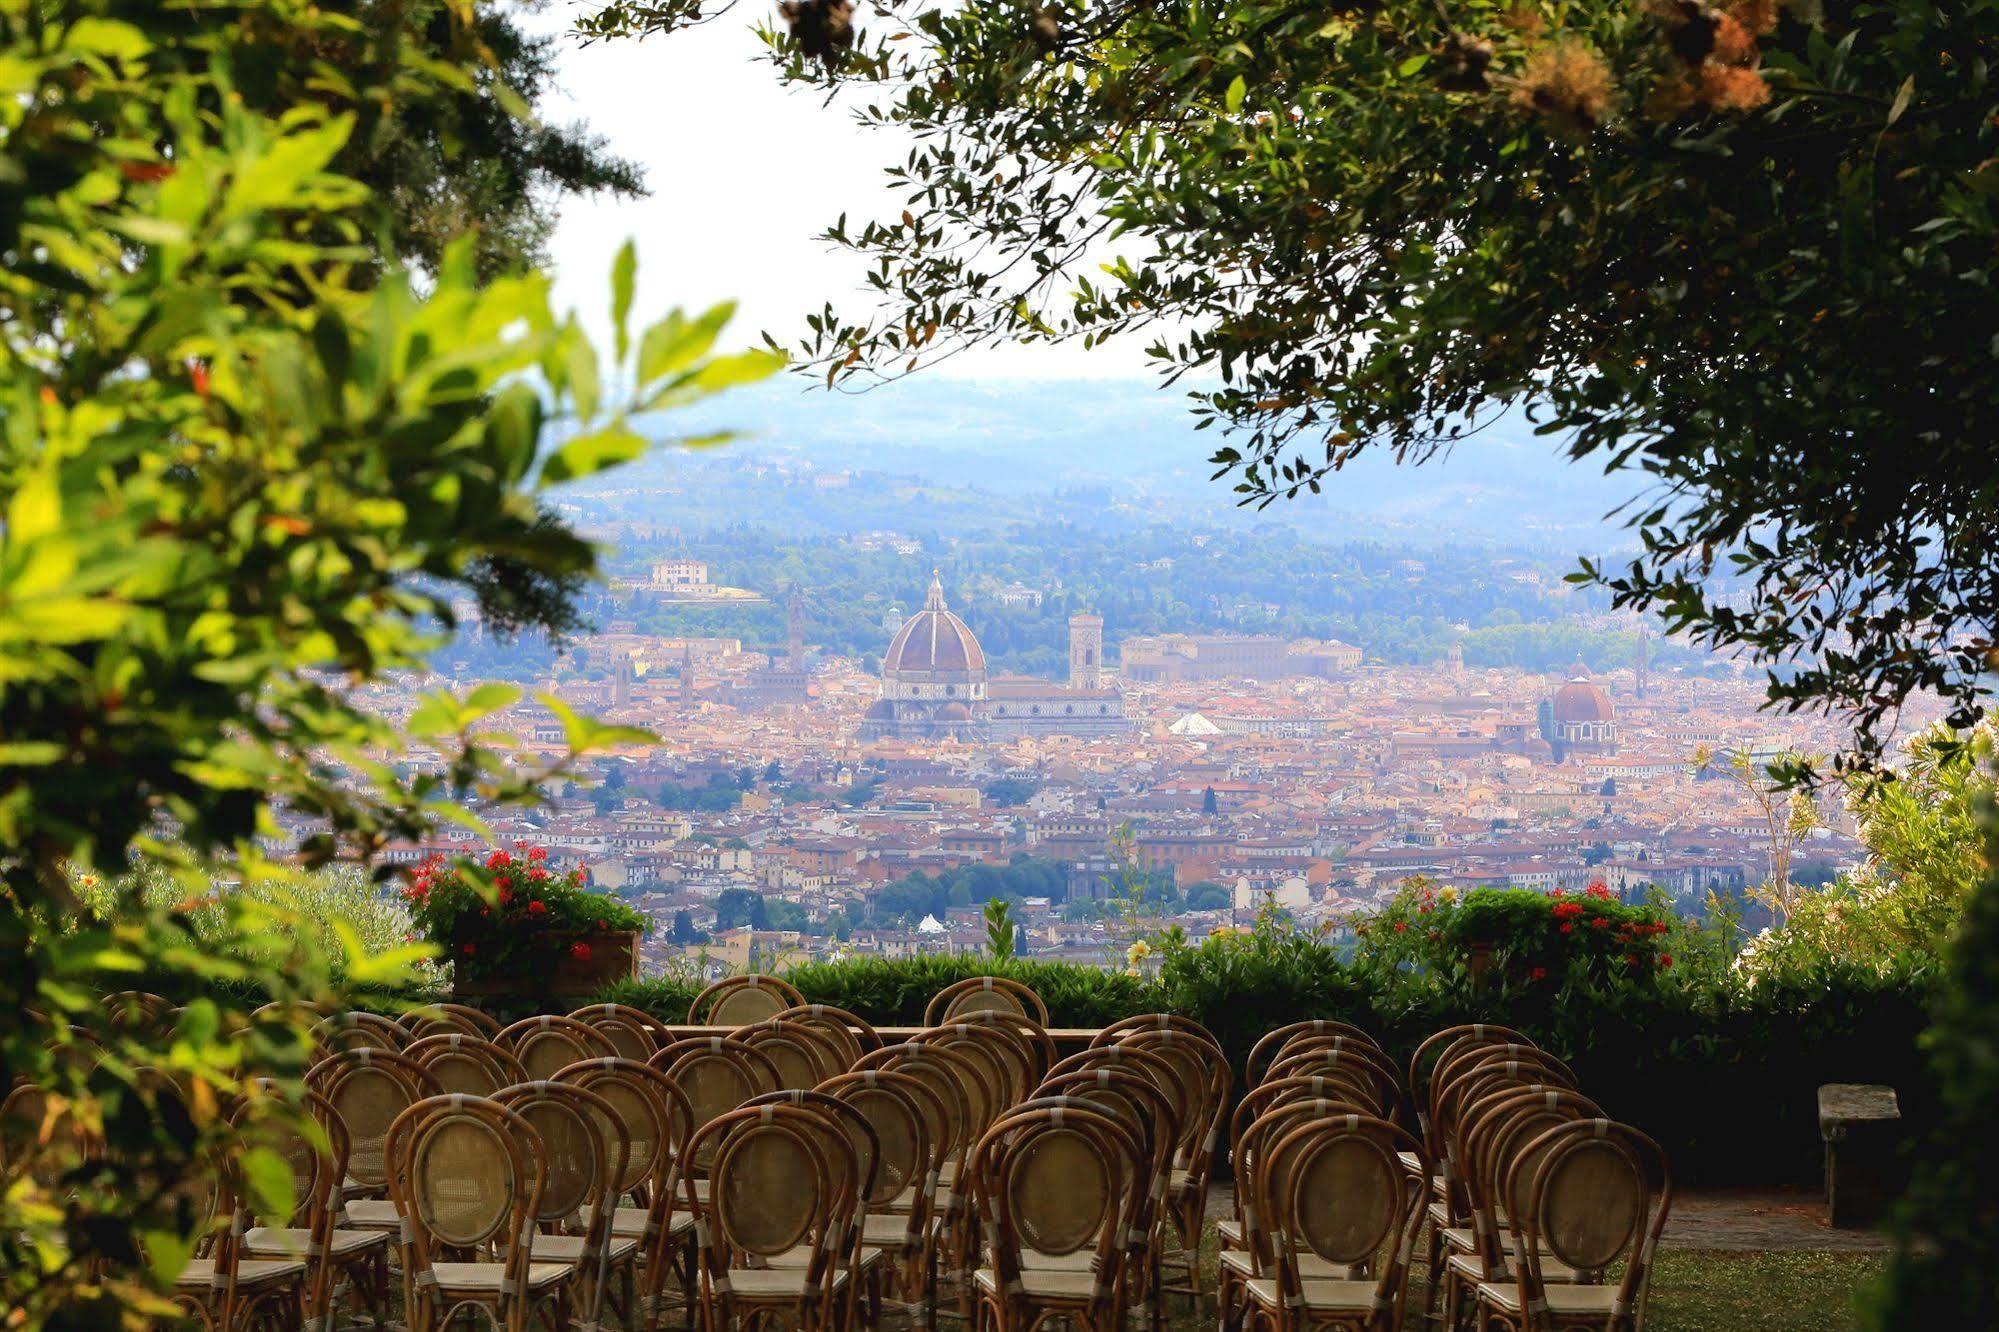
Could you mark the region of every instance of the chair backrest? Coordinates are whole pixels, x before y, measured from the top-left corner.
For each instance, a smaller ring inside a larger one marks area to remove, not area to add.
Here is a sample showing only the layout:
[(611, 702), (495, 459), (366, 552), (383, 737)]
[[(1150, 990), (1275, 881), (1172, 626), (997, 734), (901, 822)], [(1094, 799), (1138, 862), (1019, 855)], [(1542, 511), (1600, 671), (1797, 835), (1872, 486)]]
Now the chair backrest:
[(1134, 1033), (1146, 1031), (1177, 1031), (1207, 1042), (1219, 1055), (1223, 1052), (1219, 1042), (1204, 1025), (1178, 1014), (1154, 1013), (1130, 1016), (1112, 1023), (1101, 1029), (1092, 1039), (1091, 1045), (1107, 1045), (1120, 1043)]
[[(781, 1074), (767, 1054), (729, 1037), (709, 1036), (679, 1039), (658, 1051), (647, 1063), (666, 1074), (685, 1093), (693, 1114), (695, 1135), (708, 1124), (752, 1097), (781, 1088)], [(697, 1163), (690, 1159), (681, 1163), (683, 1172)]]
[(592, 1058), (617, 1055), (618, 1051), (608, 1039), (584, 1023), (560, 1015), (540, 1015), (515, 1022), (502, 1030), (494, 1042), (511, 1051), (530, 1080), (547, 1080), (567, 1065)]
[(1175, 1068), (1176, 1075), (1199, 1094), (1188, 1121), (1184, 1123), (1180, 1154), (1183, 1165), (1203, 1178), (1213, 1154), (1221, 1116), (1229, 1102), (1231, 1071), (1227, 1058), (1213, 1040), (1177, 1027), (1135, 1028), (1119, 1044), (1159, 1055)]
[(926, 1008), (924, 1020), (926, 1026), (935, 1027), (975, 1012), (1000, 1011), (1033, 1018), (1044, 1029), (1049, 1021), (1049, 1012), (1045, 1003), (1032, 988), (1019, 981), (1000, 976), (975, 976), (953, 983), (937, 993)]
[(838, 1070), (827, 1067), (828, 1041), (819, 1031), (778, 1019), (768, 1019), (761, 1023), (738, 1028), (730, 1037), (765, 1055), (777, 1069), (779, 1089), (806, 1090)]
[(403, 1051), (404, 1056), (428, 1069), (435, 1078), (442, 1092), (489, 1096), (503, 1087), (527, 1080), (527, 1075), (511, 1051), (482, 1038), (452, 1030), (419, 1037)]
[(1462, 1169), (1454, 1183), (1462, 1189), (1462, 1207), (1474, 1217), (1474, 1229), (1489, 1273), (1503, 1267), (1501, 1218), (1529, 1205), (1525, 1194), (1537, 1160), (1526, 1148), (1550, 1129), (1576, 1120), (1603, 1118), (1602, 1110), (1590, 1099), (1565, 1087), (1506, 1085), (1466, 1107), (1459, 1135)]
[(1399, 1085), (1395, 1082), (1384, 1082), (1379, 1069), (1347, 1052), (1323, 1049), (1289, 1053), (1274, 1063), (1267, 1072), (1266, 1082), (1283, 1081), (1299, 1077), (1319, 1076), (1350, 1083), (1376, 1108), (1374, 1112), (1393, 1119), (1391, 1109), (1399, 1104)]
[(1522, 1260), (1514, 1266), (1523, 1296), (1538, 1301), (1546, 1287), (1543, 1262), (1551, 1258), (1573, 1268), (1579, 1281), (1597, 1281), (1621, 1262), (1625, 1265), (1614, 1299), (1613, 1313), (1626, 1318), (1639, 1307), (1659, 1237), (1671, 1207), (1673, 1191), (1670, 1163), (1656, 1142), (1635, 1128), (1606, 1119), (1585, 1119), (1552, 1127), (1521, 1149), (1521, 1160), (1532, 1162), (1532, 1178), (1523, 1191), (1508, 1183), (1507, 1193), (1524, 1195), (1528, 1204), (1508, 1218)]
[(139, 990), (126, 990), (106, 995), (103, 1001), (105, 1017), (112, 1028), (122, 1030), (159, 1029), (163, 1021), (175, 1008), (171, 1001), (159, 995)]
[(1282, 1053), (1293, 1038), (1303, 1036), (1345, 1036), (1353, 1040), (1374, 1043), (1374, 1038), (1362, 1028), (1346, 1022), (1330, 1019), (1310, 1019), (1284, 1025), (1267, 1033), (1256, 1042), (1245, 1061), (1244, 1087), (1253, 1087), (1263, 1080), (1267, 1068)]
[[(1247, 1091), (1234, 1107), (1227, 1130), (1226, 1147), (1232, 1162), (1239, 1157), (1243, 1137), (1250, 1125), (1276, 1107), (1294, 1101), (1305, 1101), (1340, 1106), (1379, 1117), (1380, 1108), (1370, 1086), (1359, 1078), (1319, 1072), (1295, 1077), (1269, 1078)], [(1240, 1166), (1235, 1168), (1238, 1178), (1244, 1178)]]
[(841, 1047), (843, 1054), (842, 1069), (849, 1068), (865, 1053), (882, 1047), (883, 1041), (872, 1025), (848, 1010), (825, 1004), (812, 1003), (789, 1007), (774, 1016), (779, 1019), (798, 1022), (822, 1030)]
[(575, 1009), (569, 1016), (593, 1029), (609, 1043), (617, 1056), (642, 1062), (671, 1040), (671, 1036), (659, 1022), (641, 1009), (619, 1003), (598, 1003)]
[(1115, 1295), (1116, 1251), (1125, 1244), (1135, 1182), (1145, 1171), (1130, 1133), (1103, 1113), (1073, 1106), (1028, 1109), (1003, 1117), (980, 1139), (966, 1166), (975, 1201), (989, 1228), (993, 1265), (1003, 1290), (1021, 1281), (1029, 1253), (1058, 1257), (1090, 1253), (1090, 1269), (1098, 1274), (1091, 1303), (1103, 1309)]
[(414, 1008), (402, 1015), (400, 1022), (416, 1038), (455, 1032), (489, 1041), (497, 1037), (502, 1029), (502, 1022), (479, 1009), (468, 1005), (446, 1002), (434, 1002)]
[(955, 1040), (983, 1040), (1003, 1065), (1008, 1104), (1022, 1099), (1039, 1083), (1056, 1061), (1053, 1043), (1044, 1030), (1029, 1019), (988, 1010), (925, 1032), (922, 1038), (949, 1037)]
[(1376, 1117), (1349, 1114), (1305, 1120), (1267, 1146), (1255, 1186), (1261, 1214), (1271, 1218), (1266, 1250), (1275, 1258), (1281, 1296), (1286, 1304), (1304, 1300), (1305, 1290), (1299, 1260), (1307, 1253), (1332, 1266), (1373, 1265), (1377, 1273), (1374, 1306), (1388, 1326), (1398, 1326), (1410, 1259), (1429, 1190), (1428, 1167), (1423, 1167), (1420, 1188), (1414, 1188), (1397, 1155), (1408, 1151), (1424, 1162), (1421, 1144), (1406, 1130)]
[(1044, 1079), (1035, 1090), (1034, 1096), (1059, 1095), (1094, 1104), (1111, 1103), (1124, 1106), (1143, 1124), (1144, 1138), (1141, 1145), (1154, 1155), (1155, 1170), (1170, 1173), (1174, 1149), (1182, 1137), (1177, 1104), (1150, 1077), (1132, 1067), (1102, 1066), (1056, 1074)]
[[(386, 1142), (391, 1196), (405, 1225), (401, 1239), (403, 1278), (415, 1301), (436, 1297), (436, 1264), (454, 1261), (500, 1261), (500, 1303), (504, 1310), (524, 1298), (530, 1245), (524, 1242), (540, 1212), (547, 1169), (542, 1137), (524, 1117), (491, 1099), (453, 1095), (426, 1098), (408, 1107), (390, 1127)], [(504, 1317), (495, 1320), (502, 1326), (519, 1326)]]
[(690, 1005), (688, 1020), (690, 1024), (735, 1027), (752, 1024), (772, 1017), (785, 1010), (805, 1003), (803, 996), (790, 984), (776, 977), (754, 974), (724, 978), (706, 987)]
[(988, 1075), (962, 1052), (933, 1042), (913, 1040), (889, 1046), (862, 1059), (861, 1067), (894, 1068), (913, 1075), (933, 1087), (945, 1109), (948, 1123), (941, 1128), (950, 1144), (946, 1158), (961, 1163), (991, 1121), (990, 1109), (995, 1092), (986, 1081)]
[[(1256, 1188), (1266, 1169), (1272, 1178), (1283, 1178), (1289, 1161), (1272, 1155), (1271, 1149), (1298, 1125), (1335, 1116), (1368, 1113), (1354, 1102), (1335, 1099), (1281, 1098), (1243, 1127), (1230, 1160), (1239, 1186), (1235, 1191), (1236, 1217), (1244, 1226), (1244, 1246), (1258, 1277), (1274, 1276), (1274, 1256), (1266, 1206)], [(1251, 1224), (1261, 1215), (1265, 1225)]]
[[(339, 1204), (340, 1189), (346, 1175), (350, 1147), (347, 1127), (332, 1102), (315, 1090), (301, 1089), (297, 1110), (316, 1125), (317, 1137), (303, 1130), (303, 1121), (272, 1117), (258, 1126), (256, 1145), (269, 1146), (286, 1162), (292, 1177), (293, 1210), (287, 1224), (309, 1230), (323, 1252), (325, 1237), (319, 1233), (322, 1226), (330, 1233)], [(260, 1093), (276, 1102), (287, 1095), (279, 1083), (270, 1079), (256, 1079), (253, 1084)]]
[(398, 1053), (410, 1043), (411, 1037), (407, 1029), (387, 1017), (363, 1011), (332, 1013), (313, 1028), (313, 1036), (320, 1047), (330, 1052), (368, 1047)]
[(845, 1151), (828, 1148), (827, 1157), (830, 1176), (836, 1190), (846, 1199), (843, 1209), (849, 1218), (864, 1215), (867, 1203), (876, 1190), (881, 1150), (878, 1136), (872, 1122), (855, 1107), (829, 1093), (816, 1090), (785, 1090), (765, 1094), (747, 1102), (745, 1108), (776, 1104), (788, 1105), (811, 1111), (824, 1122), (824, 1132), (844, 1139)]
[(557, 1080), (584, 1087), (601, 1097), (624, 1129), (629, 1149), (624, 1175), (613, 1192), (621, 1197), (644, 1190), (655, 1200), (670, 1192), (677, 1165), (695, 1128), (695, 1111), (684, 1090), (669, 1075), (647, 1063), (605, 1056), (569, 1066), (558, 1073)]
[(840, 1074), (814, 1089), (843, 1103), (867, 1119), (874, 1132), (875, 1158), (874, 1185), (864, 1198), (871, 1208), (884, 1206), (910, 1189), (918, 1190), (919, 1200), (927, 1183), (932, 1185), (939, 1162), (931, 1140), (930, 1124), (942, 1109), (926, 1110), (926, 1101), (935, 1103), (936, 1093), (913, 1075), (892, 1070), (873, 1069)]
[[(807, 1250), (805, 1291), (820, 1292), (838, 1237), (844, 1233), (852, 1191), (843, 1193), (836, 1180), (857, 1178), (859, 1172), (844, 1134), (828, 1131), (824, 1113), (786, 1104), (769, 1104), (732, 1110), (703, 1126), (689, 1150), (712, 1159), (707, 1206), (697, 1206), (691, 1178), (685, 1180), (685, 1203), (692, 1210), (705, 1213), (706, 1224), (697, 1234), (704, 1263), (718, 1289), (728, 1290), (728, 1270), (756, 1265), (801, 1247)], [(842, 1175), (831, 1159), (845, 1152)]]
[(612, 1210), (605, 1206), (626, 1178), (631, 1155), (631, 1141), (613, 1105), (596, 1092), (570, 1081), (530, 1081), (501, 1089), (491, 1099), (519, 1115), (539, 1134), (547, 1162), (544, 1184), (535, 1220), (543, 1226), (558, 1227), (589, 1210), (591, 1217), (589, 1253), (593, 1256), (608, 1230)]
[(401, 1055), (369, 1046), (341, 1050), (315, 1063), (305, 1076), (308, 1087), (321, 1093), (333, 1106), (346, 1126), (350, 1144), (347, 1175), (368, 1192), (381, 1189), (387, 1182), (386, 1138), (391, 1125), (407, 1108), (423, 1099), (444, 1094), (441, 1085), (427, 1068)]
[[(1431, 1080), (1437, 1066), (1444, 1056), (1462, 1043), (1482, 1045), (1493, 1044), (1533, 1044), (1525, 1035), (1512, 1028), (1494, 1024), (1472, 1023), (1445, 1028), (1424, 1039), (1412, 1054), (1405, 1086), (1418, 1117), (1419, 1132), (1430, 1142), (1431, 1129), (1429, 1118), (1432, 1091)], [(1429, 1142), (1434, 1153), (1437, 1144)]]
[(989, 1124), (1032, 1089), (1032, 1056), (1022, 1040), (998, 1028), (982, 1024), (951, 1024), (921, 1032), (907, 1043), (946, 1049), (960, 1056), (976, 1070), (978, 1082), (986, 1097), (982, 1123)]

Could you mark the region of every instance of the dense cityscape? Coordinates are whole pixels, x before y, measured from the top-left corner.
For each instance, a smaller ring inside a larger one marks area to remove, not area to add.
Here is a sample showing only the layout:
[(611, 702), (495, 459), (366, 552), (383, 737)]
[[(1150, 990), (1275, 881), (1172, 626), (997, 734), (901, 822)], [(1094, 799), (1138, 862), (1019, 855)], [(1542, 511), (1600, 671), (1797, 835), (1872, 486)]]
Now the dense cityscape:
[[(493, 839), (541, 846), (652, 920), (641, 969), (725, 974), (828, 958), (982, 949), (984, 902), (1006, 898), (1023, 954), (1121, 966), (1137, 931), (1177, 926), (1192, 940), (1278, 912), (1298, 928), (1337, 938), (1416, 878), (1437, 887), (1604, 888), (1633, 903), (1658, 893), (1694, 916), (1719, 903), (1753, 927), (1768, 919), (1746, 893), (1782, 860), (1797, 883), (1826, 882), (1862, 858), (1847, 811), (1825, 798), (1807, 830), (1776, 827), (1758, 774), (1783, 755), (1831, 753), (1843, 740), (1834, 722), (1762, 710), (1762, 680), (1643, 633), (1640, 623), (1562, 598), (1552, 560), (1498, 560), (1541, 609), (1540, 624), (1494, 616), (1593, 653), (1546, 669), (1469, 662), (1467, 625), (1430, 655), (1357, 642), (1230, 630), (1238, 608), (1211, 603), (1167, 631), (1109, 636), (1104, 619), (1061, 574), (992, 577), (967, 566), (960, 542), (877, 527), (826, 541), (833, 559), (886, 554), (903, 572), (929, 557), (953, 565), (907, 605), (892, 586), (830, 601), (795, 562), (790, 586), (737, 586), (692, 553), (710, 538), (677, 530), (600, 590), (596, 630), (565, 646), (488, 640), (471, 605), (436, 674), (378, 700), (389, 716), (406, 715), (427, 689), (464, 690), (498, 666), (533, 688), (490, 724), (519, 738), (523, 757), (560, 752), (565, 731), (535, 694), (658, 737), (599, 759), (537, 809), (495, 817)], [(1371, 558), (1401, 570), (1410, 603), (1423, 598), (1424, 552), (1392, 549)], [(793, 478), (828, 513), (860, 482), (813, 476)], [(667, 631), (687, 616), (734, 615), (750, 635)], [(466, 852), (471, 838), (396, 846), (391, 858), (414, 861)], [(981, 618), (1017, 644), (1007, 661), (988, 651), (970, 621)], [(1133, 557), (1135, 581), (1173, 561), (1144, 547)], [(1259, 612), (1280, 626), (1296, 611), (1273, 592)], [(1178, 538), (1188, 557), (1224, 539), (1194, 531)]]

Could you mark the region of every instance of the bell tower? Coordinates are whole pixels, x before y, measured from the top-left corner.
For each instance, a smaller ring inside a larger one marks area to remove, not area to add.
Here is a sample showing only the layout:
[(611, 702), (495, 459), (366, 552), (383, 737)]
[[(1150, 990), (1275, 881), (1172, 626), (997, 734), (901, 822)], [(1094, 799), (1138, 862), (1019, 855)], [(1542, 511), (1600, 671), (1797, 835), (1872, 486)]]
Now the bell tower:
[(1072, 688), (1096, 690), (1103, 686), (1102, 644), (1103, 636), (1103, 619), (1095, 614), (1081, 612), (1071, 615), (1069, 622), (1069, 683)]

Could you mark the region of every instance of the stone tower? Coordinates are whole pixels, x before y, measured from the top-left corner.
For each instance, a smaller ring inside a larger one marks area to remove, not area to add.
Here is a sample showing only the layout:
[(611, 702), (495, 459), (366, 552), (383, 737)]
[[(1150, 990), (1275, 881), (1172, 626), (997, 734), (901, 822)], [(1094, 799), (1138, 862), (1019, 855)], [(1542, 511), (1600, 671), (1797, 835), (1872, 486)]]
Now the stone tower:
[(794, 587), (789, 594), (788, 603), (786, 644), (787, 648), (787, 666), (794, 671), (804, 669), (805, 613), (803, 599), (798, 590)]
[(1071, 615), (1069, 622), (1069, 684), (1074, 688), (1095, 690), (1102, 687), (1104, 677), (1102, 659), (1103, 621), (1100, 616), (1086, 612)]

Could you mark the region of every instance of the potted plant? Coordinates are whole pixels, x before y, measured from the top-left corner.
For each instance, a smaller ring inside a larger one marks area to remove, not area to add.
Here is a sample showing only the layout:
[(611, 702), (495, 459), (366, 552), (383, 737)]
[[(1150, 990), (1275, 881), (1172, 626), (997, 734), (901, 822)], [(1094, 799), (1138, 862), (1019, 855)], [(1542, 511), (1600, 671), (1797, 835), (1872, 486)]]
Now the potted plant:
[(651, 923), (626, 903), (590, 889), (582, 866), (559, 873), (548, 869), (546, 849), (535, 847), (515, 852), (495, 850), (478, 869), (431, 860), (419, 867), (403, 891), (422, 938), (437, 945), (454, 970), (454, 992), (461, 997), (524, 993), (555, 995), (591, 995), (614, 981), (637, 977), (638, 941)]

